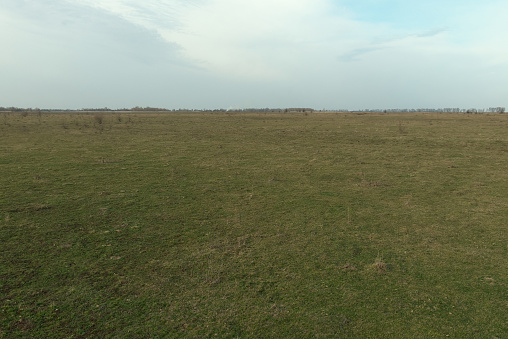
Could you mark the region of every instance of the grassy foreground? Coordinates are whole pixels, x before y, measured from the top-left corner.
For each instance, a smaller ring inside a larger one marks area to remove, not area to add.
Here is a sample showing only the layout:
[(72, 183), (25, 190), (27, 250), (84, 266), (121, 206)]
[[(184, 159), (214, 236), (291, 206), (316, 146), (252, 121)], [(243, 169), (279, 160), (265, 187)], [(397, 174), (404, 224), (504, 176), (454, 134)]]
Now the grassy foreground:
[(508, 338), (508, 115), (422, 114), (311, 114), (307, 115), (261, 114), (60, 114), (24, 115), (4, 113), (0, 117), (0, 337), (63, 338), (94, 337), (253, 337), (266, 338), (349, 337), (353, 338), (396, 337)]

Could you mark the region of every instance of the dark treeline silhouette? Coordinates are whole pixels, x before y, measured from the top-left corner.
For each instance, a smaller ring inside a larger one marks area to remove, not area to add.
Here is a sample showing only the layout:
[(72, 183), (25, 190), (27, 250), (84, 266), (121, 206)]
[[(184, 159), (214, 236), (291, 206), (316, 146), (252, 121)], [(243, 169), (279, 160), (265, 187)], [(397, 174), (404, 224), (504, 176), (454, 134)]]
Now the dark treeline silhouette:
[(505, 113), (505, 107), (491, 107), (487, 109), (468, 108), (470, 109), (456, 108), (431, 108), (409, 109), (370, 109), (354, 111), (357, 112), (394, 113), (410, 113), (425, 112), (448, 113)]
[[(118, 112), (241, 112), (250, 113), (254, 112), (275, 113), (296, 113), (294, 112), (309, 113), (317, 111), (311, 108), (250, 108), (238, 109), (234, 108), (226, 109), (187, 109), (183, 108), (175, 109), (171, 109), (151, 107), (144, 107), (136, 106), (132, 108), (111, 109), (106, 107), (102, 108), (65, 109), (48, 109), (30, 108), (8, 107), (0, 107), (0, 112), (12, 112), (31, 113), (50, 112), (103, 112), (107, 111)], [(429, 108), (407, 109), (366, 109), (360, 110), (338, 109), (324, 109), (319, 112), (358, 112), (381, 113), (413, 113), (424, 112), (447, 113), (505, 113), (505, 107), (491, 107), (482, 109), (474, 108)]]

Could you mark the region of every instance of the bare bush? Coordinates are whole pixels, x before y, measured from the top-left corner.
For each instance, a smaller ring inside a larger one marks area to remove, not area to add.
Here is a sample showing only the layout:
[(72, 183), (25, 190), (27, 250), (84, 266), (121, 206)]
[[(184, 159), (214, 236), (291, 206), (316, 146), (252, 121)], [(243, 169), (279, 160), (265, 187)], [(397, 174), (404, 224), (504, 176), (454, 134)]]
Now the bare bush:
[(94, 117), (95, 124), (96, 123), (100, 125), (103, 123), (104, 118), (102, 114), (95, 114)]

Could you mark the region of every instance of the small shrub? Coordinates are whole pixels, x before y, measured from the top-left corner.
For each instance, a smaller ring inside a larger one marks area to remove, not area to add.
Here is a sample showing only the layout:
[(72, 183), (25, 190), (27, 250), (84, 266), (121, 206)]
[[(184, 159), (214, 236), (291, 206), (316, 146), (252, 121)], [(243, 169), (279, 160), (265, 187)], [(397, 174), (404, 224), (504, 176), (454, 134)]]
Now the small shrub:
[(95, 114), (94, 117), (95, 124), (96, 123), (100, 125), (103, 123), (103, 115), (101, 114)]

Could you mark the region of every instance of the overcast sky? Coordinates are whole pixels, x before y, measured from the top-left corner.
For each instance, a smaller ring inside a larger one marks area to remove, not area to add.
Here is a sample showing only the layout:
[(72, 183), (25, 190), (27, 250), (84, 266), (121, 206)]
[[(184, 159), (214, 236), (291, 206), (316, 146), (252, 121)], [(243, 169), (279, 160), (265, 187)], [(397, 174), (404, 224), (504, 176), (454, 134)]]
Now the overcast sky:
[(223, 0), (0, 0), (0, 106), (79, 109), (96, 107), (123, 108), (142, 106), (173, 108), (260, 108), (311, 107), (316, 109), (429, 108), (455, 107), (466, 108), (484, 108), (508, 105), (508, 23), (508, 1), (503, 0)]

